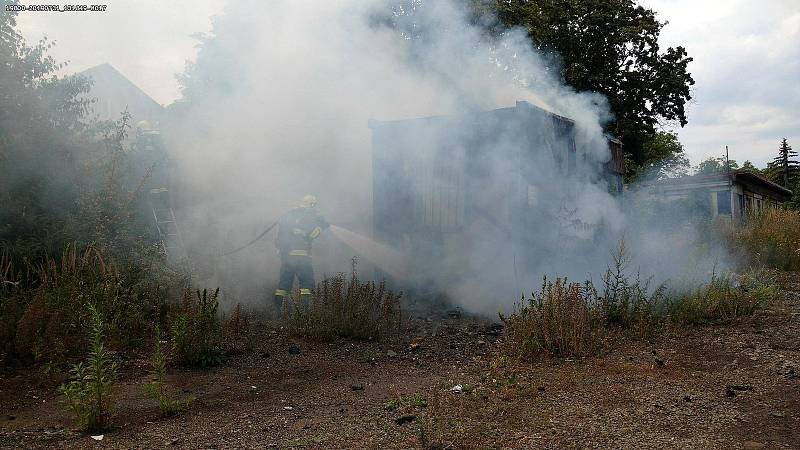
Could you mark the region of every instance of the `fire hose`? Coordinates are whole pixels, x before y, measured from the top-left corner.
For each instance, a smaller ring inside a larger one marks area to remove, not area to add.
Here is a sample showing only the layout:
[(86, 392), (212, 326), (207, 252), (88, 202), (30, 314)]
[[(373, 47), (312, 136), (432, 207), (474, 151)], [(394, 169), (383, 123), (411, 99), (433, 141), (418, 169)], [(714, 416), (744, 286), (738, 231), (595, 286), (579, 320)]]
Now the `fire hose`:
[(224, 253), (220, 256), (227, 256), (238, 252), (252, 245), (261, 239), (270, 231), (276, 226), (278, 222), (277, 221), (273, 223), (254, 239), (244, 245), (232, 250)]
[(236, 253), (254, 244), (264, 237), (268, 233), (278, 224), (278, 220), (268, 227), (261, 233), (256, 237), (247, 243), (241, 246), (229, 251), (219, 254), (212, 254), (194, 251), (191, 251), (191, 253), (196, 254), (203, 256), (228, 256)]

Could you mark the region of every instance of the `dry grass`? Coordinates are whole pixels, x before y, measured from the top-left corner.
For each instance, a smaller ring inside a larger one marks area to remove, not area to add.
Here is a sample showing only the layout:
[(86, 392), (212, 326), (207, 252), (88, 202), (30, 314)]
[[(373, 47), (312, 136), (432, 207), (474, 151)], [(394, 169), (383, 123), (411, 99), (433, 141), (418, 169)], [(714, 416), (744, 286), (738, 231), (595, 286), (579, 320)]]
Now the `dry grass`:
[(736, 278), (714, 276), (710, 282), (684, 294), (674, 297), (669, 316), (673, 323), (680, 324), (698, 325), (729, 322), (744, 317), (752, 316), (755, 312), (764, 307), (777, 293), (777, 284), (765, 272), (742, 274)]
[(155, 248), (144, 247), (130, 253), (127, 260), (114, 261), (97, 246), (80, 247), (69, 245), (58, 258), (47, 256), (35, 261), (24, 261), (21, 267), (15, 268), (7, 257), (0, 260), (2, 272), (2, 297), (0, 301), (0, 333), (4, 338), (0, 346), (0, 353), (22, 360), (38, 360), (60, 362), (80, 355), (83, 337), (81, 331), (89, 321), (83, 306), (90, 301), (103, 316), (107, 324), (107, 345), (114, 349), (139, 348), (147, 344), (153, 323), (165, 322), (169, 310), (178, 306), (166, 299), (185, 282), (179, 274), (163, 264)]
[(397, 294), (387, 289), (384, 282), (362, 281), (358, 278), (354, 261), (352, 273), (349, 277), (342, 273), (322, 281), (312, 293), (310, 304), (306, 306), (299, 302), (297, 292), (293, 293), (291, 311), (285, 311), (293, 332), (298, 335), (315, 339), (328, 340), (337, 337), (344, 337), (368, 340), (382, 340), (397, 334), (400, 327), (401, 314), (399, 300), (402, 294)]
[(649, 279), (642, 280), (638, 272), (632, 276), (625, 274), (628, 262), (625, 246), (621, 243), (611, 265), (605, 274), (601, 291), (597, 290), (590, 280), (583, 283), (570, 282), (565, 279), (544, 280), (541, 289), (519, 303), (509, 317), (500, 316), (506, 327), (506, 355), (527, 360), (539, 356), (584, 356), (603, 353), (615, 335), (622, 334), (642, 339), (659, 332), (665, 324), (684, 325), (697, 325), (723, 323), (750, 316), (763, 307), (775, 296), (777, 285), (767, 274), (760, 272), (746, 273), (737, 277), (713, 275), (710, 281), (689, 290), (668, 290), (665, 284), (651, 289)]
[(754, 262), (773, 268), (790, 271), (800, 271), (800, 211), (775, 208), (767, 208), (757, 213), (748, 215), (741, 223), (734, 224), (726, 230), (729, 244), (732, 248), (736, 249)]
[(552, 281), (545, 279), (539, 292), (533, 293), (529, 299), (521, 301), (517, 308), (510, 316), (501, 318), (505, 324), (505, 332), (509, 343), (520, 356), (525, 357), (536, 355), (565, 356), (593, 354), (601, 348), (606, 334), (605, 329), (602, 325), (607, 321), (603, 310), (596, 301), (596, 292), (590, 282), (582, 284), (559, 279)]

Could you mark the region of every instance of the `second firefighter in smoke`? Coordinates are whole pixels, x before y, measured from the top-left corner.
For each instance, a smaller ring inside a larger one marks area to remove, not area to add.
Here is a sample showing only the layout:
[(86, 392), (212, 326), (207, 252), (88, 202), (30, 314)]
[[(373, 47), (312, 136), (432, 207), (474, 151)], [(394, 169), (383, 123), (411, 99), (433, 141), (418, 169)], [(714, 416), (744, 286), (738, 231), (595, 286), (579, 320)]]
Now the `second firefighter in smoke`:
[(300, 298), (302, 304), (307, 307), (311, 296), (311, 291), (315, 283), (312, 262), (312, 243), (329, 225), (317, 210), (317, 199), (312, 195), (307, 195), (303, 198), (300, 206), (289, 211), (279, 221), (276, 243), (280, 256), (281, 262), (279, 283), (274, 295), (275, 310), (280, 311), (284, 300), (291, 292), (295, 277), (298, 281)]

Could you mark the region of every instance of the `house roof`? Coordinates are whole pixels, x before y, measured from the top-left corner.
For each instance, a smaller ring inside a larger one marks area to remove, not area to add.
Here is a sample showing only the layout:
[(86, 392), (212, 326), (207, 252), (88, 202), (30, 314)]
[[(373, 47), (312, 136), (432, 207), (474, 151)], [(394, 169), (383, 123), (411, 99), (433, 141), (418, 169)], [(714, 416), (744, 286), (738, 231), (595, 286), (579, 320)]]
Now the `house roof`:
[(145, 119), (154, 120), (163, 113), (164, 108), (151, 97), (116, 69), (107, 62), (83, 71), (78, 74), (93, 79), (93, 84), (89, 96), (97, 98), (98, 102), (94, 107), (96, 113), (105, 119), (116, 120), (126, 108), (135, 120)]
[(689, 184), (714, 182), (718, 181), (723, 182), (729, 181), (747, 183), (771, 190), (783, 196), (789, 197), (793, 195), (792, 191), (757, 174), (749, 170), (742, 169), (738, 169), (727, 173), (719, 173), (695, 175), (676, 178), (671, 178), (644, 184), (652, 186), (677, 186)]

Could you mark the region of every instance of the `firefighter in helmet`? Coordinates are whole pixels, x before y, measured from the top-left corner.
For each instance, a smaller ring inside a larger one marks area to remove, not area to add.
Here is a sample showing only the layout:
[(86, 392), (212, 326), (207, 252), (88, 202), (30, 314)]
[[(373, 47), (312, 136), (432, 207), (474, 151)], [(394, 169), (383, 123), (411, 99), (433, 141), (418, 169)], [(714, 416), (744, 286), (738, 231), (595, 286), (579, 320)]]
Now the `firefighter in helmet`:
[(290, 294), (296, 276), (298, 280), (300, 297), (303, 304), (307, 306), (311, 295), (311, 290), (314, 286), (314, 277), (311, 254), (312, 243), (329, 224), (325, 220), (317, 211), (317, 199), (312, 195), (305, 195), (302, 200), (300, 206), (291, 210), (280, 219), (276, 239), (276, 243), (280, 256), (281, 262), (279, 283), (274, 295), (275, 308), (280, 311), (283, 301)]

